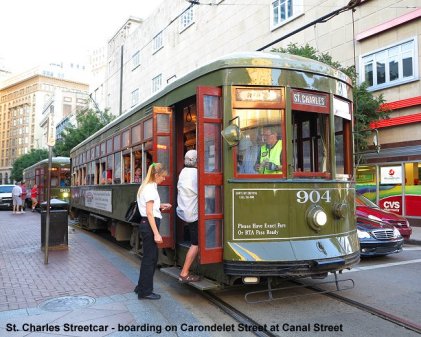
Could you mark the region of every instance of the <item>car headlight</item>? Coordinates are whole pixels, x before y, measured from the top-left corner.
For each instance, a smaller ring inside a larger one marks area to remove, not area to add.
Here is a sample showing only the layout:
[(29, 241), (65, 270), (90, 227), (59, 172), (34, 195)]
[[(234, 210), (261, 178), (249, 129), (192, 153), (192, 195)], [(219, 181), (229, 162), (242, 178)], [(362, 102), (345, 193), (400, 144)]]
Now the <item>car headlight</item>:
[(381, 222), (382, 220), (382, 219), (376, 216), (372, 215), (368, 215), (368, 218), (372, 220)]
[(397, 238), (401, 237), (401, 235), (399, 231), (395, 226), (393, 232), (394, 233), (394, 237)]
[(359, 239), (368, 238), (370, 238), (370, 234), (368, 232), (357, 229), (357, 234)]

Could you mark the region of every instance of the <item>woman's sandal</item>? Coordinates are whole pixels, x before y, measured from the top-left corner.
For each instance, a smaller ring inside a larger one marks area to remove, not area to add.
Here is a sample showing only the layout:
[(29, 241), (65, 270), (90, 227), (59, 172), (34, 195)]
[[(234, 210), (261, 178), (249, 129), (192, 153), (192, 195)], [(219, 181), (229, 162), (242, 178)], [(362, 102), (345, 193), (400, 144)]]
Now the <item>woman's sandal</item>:
[(183, 283), (187, 283), (200, 281), (200, 277), (198, 275), (194, 275), (188, 274), (189, 275), (182, 277), (184, 276), (179, 275), (179, 279), (178, 277), (179, 282)]

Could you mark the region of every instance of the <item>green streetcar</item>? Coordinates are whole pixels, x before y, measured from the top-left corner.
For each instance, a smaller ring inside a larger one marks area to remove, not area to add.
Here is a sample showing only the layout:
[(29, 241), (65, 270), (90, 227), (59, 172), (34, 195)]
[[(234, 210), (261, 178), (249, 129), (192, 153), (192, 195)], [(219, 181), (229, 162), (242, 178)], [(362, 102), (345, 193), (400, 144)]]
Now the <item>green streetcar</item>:
[[(53, 157), (51, 163), (51, 175), (50, 186), (51, 199), (57, 199), (69, 202), (70, 198), (70, 185), (71, 181), (70, 166), (70, 157)], [(38, 189), (38, 203), (40, 204), (47, 200), (48, 174), (48, 170), (49, 166), (48, 159), (44, 159), (33, 165), (24, 169), (23, 172), (23, 179), (25, 182), (28, 193), (30, 193), (31, 188), (36, 184)]]
[[(164, 212), (160, 231), (164, 240), (160, 252), (160, 264), (182, 266), (189, 244), (188, 231), (175, 215), (177, 177), (183, 166), (184, 153), (190, 149), (198, 149), (199, 211), (199, 256), (197, 270), (201, 275), (225, 284), (257, 283), (268, 278), (301, 277), (322, 277), (351, 267), (359, 262), (359, 245), (355, 223), (354, 212), (352, 92), (351, 81), (342, 73), (322, 63), (296, 56), (277, 53), (251, 52), (228, 55), (204, 66), (171, 83), (152, 97), (121, 116), (71, 150), (72, 170), (71, 211), (87, 229), (107, 229), (118, 240), (129, 240), (134, 250), (141, 255), (142, 249), (136, 225), (125, 222), (125, 215), (151, 160), (162, 163), (168, 168), (169, 176), (159, 188), (161, 201), (175, 206)], [(269, 148), (269, 138), (276, 146)]]

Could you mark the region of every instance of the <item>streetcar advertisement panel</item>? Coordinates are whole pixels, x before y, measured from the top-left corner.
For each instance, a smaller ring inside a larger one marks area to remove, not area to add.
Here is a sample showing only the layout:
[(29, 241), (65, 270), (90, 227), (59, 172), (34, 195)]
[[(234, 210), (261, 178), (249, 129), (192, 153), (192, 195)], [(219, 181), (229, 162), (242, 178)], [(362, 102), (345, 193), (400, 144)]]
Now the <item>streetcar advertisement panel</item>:
[(112, 191), (110, 190), (103, 191), (97, 190), (87, 190), (85, 193), (85, 206), (88, 207), (102, 210), (110, 212), (112, 212)]

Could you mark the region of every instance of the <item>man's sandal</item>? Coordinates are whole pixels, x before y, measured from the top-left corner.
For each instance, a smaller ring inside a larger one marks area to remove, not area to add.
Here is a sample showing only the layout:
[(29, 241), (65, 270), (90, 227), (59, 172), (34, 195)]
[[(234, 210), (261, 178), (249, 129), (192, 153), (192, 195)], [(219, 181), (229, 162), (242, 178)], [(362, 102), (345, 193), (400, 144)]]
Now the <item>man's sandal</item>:
[(198, 275), (194, 275), (188, 274), (189, 275), (182, 277), (184, 276), (179, 275), (179, 279), (178, 277), (179, 282), (184, 283), (196, 282), (200, 281), (200, 277)]

